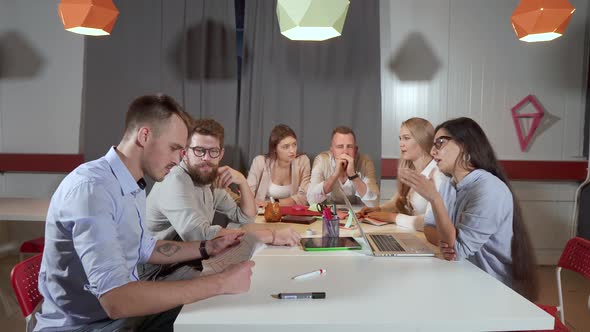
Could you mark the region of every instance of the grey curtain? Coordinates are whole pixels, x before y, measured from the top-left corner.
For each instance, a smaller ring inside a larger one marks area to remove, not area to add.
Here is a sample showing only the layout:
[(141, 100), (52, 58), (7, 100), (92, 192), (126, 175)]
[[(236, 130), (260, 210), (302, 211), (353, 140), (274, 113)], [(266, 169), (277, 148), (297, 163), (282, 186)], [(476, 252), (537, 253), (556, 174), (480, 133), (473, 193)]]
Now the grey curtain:
[(104, 37), (86, 37), (82, 133), (83, 151), (87, 160), (95, 159), (103, 155), (111, 145), (117, 144), (121, 137), (124, 125), (124, 116), (130, 102), (140, 95), (161, 92), (171, 95), (195, 118), (213, 117), (225, 126), (226, 157), (223, 163), (231, 165), (236, 138), (237, 94), (237, 72), (234, 0), (120, 0), (115, 2), (120, 12), (111, 36)]
[(379, 0), (351, 0), (341, 37), (321, 42), (310, 42), (292, 41), (281, 35), (276, 15), (276, 1), (260, 0), (247, 0), (245, 4), (244, 41), (244, 58), (240, 96), (238, 135), (241, 149), (240, 160), (246, 170), (254, 156), (266, 152), (268, 138), (271, 130), (276, 124), (285, 123), (297, 133), (300, 149), (311, 157), (329, 148), (331, 130), (338, 125), (347, 125), (355, 130), (360, 151), (371, 156), (380, 175), (381, 137), (380, 48), (379, 43)]

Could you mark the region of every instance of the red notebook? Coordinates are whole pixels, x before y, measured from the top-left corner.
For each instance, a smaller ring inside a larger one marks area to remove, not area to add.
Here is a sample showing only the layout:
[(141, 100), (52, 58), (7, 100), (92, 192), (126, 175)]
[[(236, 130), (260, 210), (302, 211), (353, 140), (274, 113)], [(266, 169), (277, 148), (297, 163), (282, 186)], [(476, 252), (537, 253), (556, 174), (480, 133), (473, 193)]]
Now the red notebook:
[(310, 211), (308, 206), (296, 205), (292, 206), (288, 206), (280, 207), (280, 210), (282, 215), (303, 216), (319, 216), (323, 215), (320, 212)]
[(282, 222), (289, 223), (307, 224), (308, 225), (314, 223), (317, 219), (313, 216), (302, 216), (284, 215), (281, 220)]

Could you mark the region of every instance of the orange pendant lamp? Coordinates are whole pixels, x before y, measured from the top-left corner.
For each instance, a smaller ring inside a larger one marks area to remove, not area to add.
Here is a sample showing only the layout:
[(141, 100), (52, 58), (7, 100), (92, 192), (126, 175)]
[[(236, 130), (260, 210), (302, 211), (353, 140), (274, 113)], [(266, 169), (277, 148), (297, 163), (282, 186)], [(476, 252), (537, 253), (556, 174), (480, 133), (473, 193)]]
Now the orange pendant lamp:
[(72, 32), (85, 35), (99, 36), (104, 35), (110, 35), (116, 20), (119, 12), (112, 0), (62, 0), (58, 7), (59, 13), (65, 29)]
[(511, 17), (512, 25), (515, 32), (518, 38), (523, 41), (530, 42), (549, 41), (562, 36), (568, 24), (575, 9), (568, 0), (521, 0), (519, 4), (515, 9)]

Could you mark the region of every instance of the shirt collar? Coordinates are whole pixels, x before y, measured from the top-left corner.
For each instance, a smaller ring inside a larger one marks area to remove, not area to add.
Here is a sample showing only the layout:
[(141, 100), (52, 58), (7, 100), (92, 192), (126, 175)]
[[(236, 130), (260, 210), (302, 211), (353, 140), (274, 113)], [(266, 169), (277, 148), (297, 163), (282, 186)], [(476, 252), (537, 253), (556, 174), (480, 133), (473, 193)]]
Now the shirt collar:
[(437, 165), (436, 166), (436, 162), (433, 158), (422, 171), (421, 174), (425, 176), (429, 176), (432, 171)]
[(467, 188), (472, 184), (485, 173), (485, 171), (481, 169), (475, 169), (465, 176), (456, 186), (457, 191)]
[(189, 170), (188, 172), (188, 167), (184, 161), (183, 158), (178, 165), (183, 171), (190, 175)]
[(105, 158), (114, 174), (121, 186), (123, 194), (135, 194), (139, 192), (145, 188), (146, 183), (143, 178), (136, 182), (129, 170), (125, 165), (118, 155), (114, 146), (109, 149), (109, 150), (105, 156)]

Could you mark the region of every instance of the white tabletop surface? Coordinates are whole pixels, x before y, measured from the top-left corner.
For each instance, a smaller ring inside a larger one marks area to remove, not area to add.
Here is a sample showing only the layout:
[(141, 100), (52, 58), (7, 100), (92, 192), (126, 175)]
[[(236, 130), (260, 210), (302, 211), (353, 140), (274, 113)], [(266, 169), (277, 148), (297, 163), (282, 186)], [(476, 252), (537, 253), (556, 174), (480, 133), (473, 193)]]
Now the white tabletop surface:
[[(262, 331), (336, 331), (340, 332), (391, 331), (478, 331), (539, 330), (553, 328), (553, 318), (533, 304), (467, 261), (449, 262), (436, 257), (375, 257), (367, 255), (369, 251), (305, 252), (299, 248), (268, 247), (253, 257), (255, 264), (250, 292), (244, 294), (219, 296), (184, 306), (174, 325), (176, 331), (229, 331), (233, 332)], [(282, 292), (306, 292), (321, 291), (328, 293), (326, 300), (279, 300), (270, 296)], [(328, 269), (325, 276), (303, 280), (291, 280), (293, 276), (320, 268)], [(316, 225), (291, 225), (300, 232), (320, 227)], [(282, 223), (261, 225), (249, 225), (249, 228), (268, 227), (288, 227)], [(385, 230), (385, 227), (363, 226), (364, 231)], [(353, 231), (341, 230), (341, 236), (359, 235)], [(394, 226), (386, 226), (387, 229), (404, 230)], [(422, 233), (416, 233), (420, 237), (424, 238)], [(257, 223), (263, 222), (259, 217)]]
[(39, 199), (35, 198), (0, 198), (0, 221), (45, 221), (50, 199), (46, 198)]

